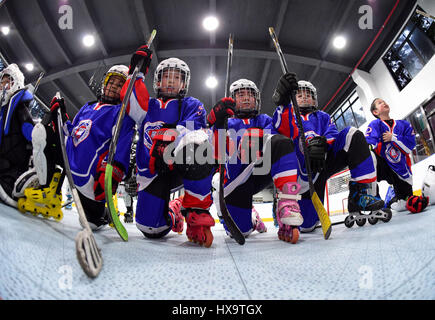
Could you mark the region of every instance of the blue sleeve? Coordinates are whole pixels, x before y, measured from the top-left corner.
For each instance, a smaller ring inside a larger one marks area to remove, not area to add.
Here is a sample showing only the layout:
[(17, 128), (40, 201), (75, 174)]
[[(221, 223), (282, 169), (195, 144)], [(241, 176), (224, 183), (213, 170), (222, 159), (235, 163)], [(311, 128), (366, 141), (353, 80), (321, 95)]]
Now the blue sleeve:
[(324, 132), (322, 134), (327, 140), (328, 145), (331, 146), (335, 141), (338, 135), (338, 131), (335, 124), (327, 113), (322, 113), (322, 123), (325, 124)]
[(402, 121), (401, 123), (403, 127), (403, 130), (397, 134), (393, 134), (392, 141), (393, 144), (397, 147), (404, 153), (408, 154), (412, 152), (416, 145), (415, 134), (415, 133), (410, 123), (406, 121)]
[[(189, 129), (197, 130), (202, 128), (206, 128), (206, 111), (203, 105), (199, 100), (189, 97), (184, 99), (184, 108), (182, 111), (182, 117), (178, 124), (179, 125)], [(193, 122), (193, 128), (191, 127)]]
[(130, 155), (135, 123), (127, 114), (123, 120), (122, 127), (120, 133), (115, 156), (113, 160), (123, 165), (124, 175), (126, 174), (129, 166), (130, 159)]
[(367, 141), (369, 145), (372, 145), (374, 149), (375, 148), (377, 147), (379, 143), (382, 143), (381, 136), (381, 135), (378, 129), (379, 129), (379, 125), (377, 125), (378, 121), (377, 120), (373, 120), (368, 126), (365, 135)]
[(23, 123), (21, 130), (23, 134), (27, 141), (31, 142), (32, 140), (32, 134), (33, 128), (34, 126), (28, 122), (24, 122), (26, 123)]

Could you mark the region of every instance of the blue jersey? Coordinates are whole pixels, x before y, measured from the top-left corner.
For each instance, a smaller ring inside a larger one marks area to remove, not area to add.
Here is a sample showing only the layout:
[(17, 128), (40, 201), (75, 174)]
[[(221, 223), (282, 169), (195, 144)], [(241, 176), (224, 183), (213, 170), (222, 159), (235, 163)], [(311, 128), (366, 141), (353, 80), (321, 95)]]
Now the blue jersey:
[[(95, 199), (93, 190), (94, 178), (96, 174), (97, 164), (107, 160), (107, 156), (121, 105), (113, 105), (97, 103), (89, 103), (82, 107), (75, 117), (72, 123), (67, 122), (69, 136), (67, 137), (66, 148), (73, 176), (74, 182), (82, 194), (91, 199)], [(125, 174), (129, 166), (130, 152), (134, 130), (134, 122), (127, 114), (124, 118), (118, 141), (116, 152), (114, 159), (121, 167)]]
[[(308, 141), (316, 136), (321, 136), (325, 137), (328, 144), (328, 151), (332, 149), (339, 133), (334, 123), (330, 117), (330, 115), (322, 111), (316, 111), (305, 115), (301, 115), (306, 140)], [(300, 143), (300, 137), (297, 125), (298, 119), (296, 119), (292, 106), (289, 105), (284, 107), (281, 106), (277, 108), (274, 114), (273, 119), (275, 129), (280, 133), (291, 138), (294, 142), (296, 153), (300, 166), (300, 170), (306, 175), (305, 161), (301, 144)]]
[(230, 158), (227, 165), (227, 176), (229, 180), (233, 180), (249, 166), (254, 167), (249, 164), (242, 164), (240, 157), (238, 153), (240, 149), (240, 142), (243, 135), (246, 129), (253, 128), (259, 128), (265, 130), (266, 136), (262, 138), (264, 142), (267, 138), (267, 134), (272, 134), (277, 132), (274, 129), (271, 117), (265, 114), (261, 114), (253, 118), (242, 119), (236, 118), (228, 118), (228, 135), (229, 137), (227, 150)]
[[(202, 102), (195, 98), (191, 97), (187, 97), (179, 99), (172, 99), (165, 101), (155, 98), (150, 98), (146, 87), (143, 81), (143, 76), (141, 75), (136, 79), (134, 87), (127, 109), (128, 114), (135, 120), (139, 127), (139, 139), (137, 144), (136, 155), (138, 174), (137, 181), (139, 185), (139, 191), (147, 187), (156, 175), (152, 175), (149, 170), (150, 151), (153, 144), (153, 138), (158, 129), (164, 127), (169, 127), (176, 128), (179, 134), (175, 142), (175, 147), (187, 132), (206, 128), (206, 112)], [(129, 79), (124, 86), (128, 85)]]
[[(404, 120), (393, 120), (393, 124), (391, 128), (386, 122), (379, 119), (376, 119), (369, 124), (365, 135), (368, 143), (373, 146), (374, 151), (381, 157), (384, 158), (392, 170), (402, 179), (412, 184), (412, 180), (411, 163), (409, 155), (416, 146), (415, 135), (414, 131), (410, 123)], [(383, 134), (390, 131), (393, 134), (391, 142), (383, 142)]]

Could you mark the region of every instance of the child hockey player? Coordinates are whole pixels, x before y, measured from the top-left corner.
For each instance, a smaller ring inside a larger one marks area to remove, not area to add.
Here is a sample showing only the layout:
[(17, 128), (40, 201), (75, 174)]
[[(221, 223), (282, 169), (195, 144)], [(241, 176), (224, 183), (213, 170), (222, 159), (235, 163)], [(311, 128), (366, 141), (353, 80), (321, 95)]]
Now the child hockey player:
[(33, 95), (24, 88), (24, 76), (16, 64), (11, 64), (1, 72), (0, 77), (1, 81), (0, 86), (0, 105), (1, 109), (0, 114), (0, 198), (2, 202), (11, 206), (16, 207), (18, 198), (26, 187), (37, 184), (36, 174), (33, 170), (28, 172), (32, 151), (32, 132), (34, 123), (28, 109), (28, 105), (33, 99)]
[[(305, 161), (298, 129), (296, 125), (297, 119), (294, 114), (293, 107), (290, 102), (290, 95), (292, 91), (296, 91), (296, 100), (299, 105), (309, 154), (314, 186), (319, 197), (323, 202), (326, 181), (331, 176), (348, 166), (351, 174), (349, 185), (348, 210), (350, 214), (347, 220), (346, 226), (351, 227), (356, 219), (358, 225), (363, 225), (368, 217), (372, 223), (377, 222), (377, 218), (388, 219), (387, 213), (380, 211), (385, 203), (377, 196), (376, 172), (368, 145), (362, 132), (352, 127), (348, 127), (339, 132), (328, 114), (318, 110), (317, 95), (316, 89), (310, 82), (304, 81), (297, 82), (295, 73), (287, 73), (280, 78), (273, 95), (273, 101), (277, 106), (274, 116), (274, 125), (279, 132), (293, 139), (299, 164), (298, 180), (302, 186), (302, 200), (299, 202), (304, 219), (301, 231), (310, 232), (318, 225), (318, 218), (310, 197)], [(370, 215), (360, 215), (360, 211), (371, 211)]]
[[(297, 163), (291, 140), (283, 135), (277, 134), (273, 127), (272, 118), (265, 114), (260, 114), (260, 93), (254, 82), (246, 79), (240, 79), (230, 85), (230, 98), (223, 98), (215, 105), (207, 118), (215, 133), (215, 150), (219, 149), (218, 130), (223, 128), (226, 117), (235, 115), (235, 118), (228, 118), (228, 130), (236, 131), (237, 135), (229, 134), (229, 160), (227, 164), (226, 181), (224, 187), (225, 201), (229, 212), (242, 233), (247, 236), (254, 230), (265, 232), (264, 224), (257, 214), (253, 217), (253, 207), (252, 203), (253, 195), (267, 187), (272, 181), (281, 192), (277, 214), (279, 225), (278, 236), (280, 240), (296, 243), (299, 237), (298, 227), (303, 221), (297, 201), (300, 188), (297, 182)], [(270, 161), (271, 167), (261, 175), (254, 172), (254, 167), (261, 162)], [(216, 174), (213, 180), (213, 184), (216, 190), (219, 189), (219, 174)], [(213, 194), (216, 201), (217, 192)]]
[(412, 182), (411, 162), (409, 155), (416, 146), (415, 135), (414, 131), (410, 123), (404, 120), (394, 120), (390, 118), (390, 107), (382, 98), (376, 98), (371, 105), (370, 109), (372, 113), (377, 119), (372, 121), (369, 125), (366, 131), (366, 137), (367, 141), (372, 147), (376, 156), (377, 166), (377, 181), (385, 180), (392, 185), (395, 193), (395, 197), (390, 204), (391, 209), (398, 211), (402, 211), (406, 210), (406, 202), (407, 198), (413, 195)]
[[(136, 210), (136, 225), (146, 238), (162, 238), (172, 230), (180, 233), (183, 229), (183, 215), (187, 224), (186, 234), (189, 240), (196, 242), (207, 247), (211, 246), (213, 238), (210, 228), (216, 223), (208, 210), (212, 203), (211, 196), (211, 182), (214, 165), (209, 163), (199, 164), (195, 157), (180, 157), (180, 155), (187, 155), (186, 150), (194, 152), (199, 148), (209, 145), (207, 133), (203, 130), (206, 126), (206, 113), (202, 103), (197, 99), (187, 96), (190, 80), (190, 69), (184, 61), (176, 58), (169, 58), (159, 63), (154, 73), (153, 86), (157, 98), (150, 98), (142, 78), (148, 69), (143, 69), (135, 84), (128, 108), (129, 115), (134, 118), (139, 127), (139, 138), (136, 155), (138, 172), (137, 176), (138, 190), (138, 200)], [(182, 209), (174, 212), (168, 208), (170, 191), (183, 183), (185, 192), (182, 202)], [(138, 59), (144, 51), (151, 52), (146, 47), (142, 47), (137, 51)], [(176, 161), (166, 161), (166, 157), (175, 156)]]
[[(48, 120), (44, 119), (41, 123), (36, 126), (33, 132), (33, 137), (35, 165), (40, 183), (43, 187), (32, 189), (32, 193), (40, 197), (35, 196), (33, 200), (37, 203), (42, 202), (56, 183), (62, 185), (55, 179), (57, 174), (56, 165), (62, 163), (62, 155), (59, 148), (59, 143), (55, 120), (57, 109), (61, 108), (65, 129), (69, 132), (66, 143), (66, 147), (73, 177), (89, 224), (94, 231), (109, 223), (109, 219), (105, 209), (104, 179), (106, 163), (106, 158), (112, 137), (112, 130), (115, 125), (120, 108), (120, 93), (128, 74), (128, 67), (121, 65), (117, 65), (110, 68), (103, 78), (98, 101), (88, 103), (79, 110), (72, 123), (67, 118), (64, 100), (54, 97), (51, 103), (51, 110)], [(130, 149), (133, 133), (134, 121), (126, 116), (122, 128), (115, 157), (113, 175), (113, 193), (115, 193), (118, 184), (122, 179), (129, 163)], [(53, 177), (49, 185), (46, 190), (43, 185), (50, 181), (50, 177)]]

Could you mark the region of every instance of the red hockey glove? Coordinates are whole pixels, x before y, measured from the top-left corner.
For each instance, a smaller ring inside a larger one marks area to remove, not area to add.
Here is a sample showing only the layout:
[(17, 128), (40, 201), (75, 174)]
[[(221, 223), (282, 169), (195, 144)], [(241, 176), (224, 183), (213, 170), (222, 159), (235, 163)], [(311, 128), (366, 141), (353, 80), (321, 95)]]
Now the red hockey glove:
[[(104, 161), (103, 163), (97, 165), (97, 171), (93, 188), (94, 188), (94, 192), (95, 200), (101, 201), (105, 199), (105, 173), (107, 164), (108, 163)], [(113, 167), (112, 176), (112, 195), (116, 192), (118, 185), (122, 180), (124, 173), (122, 169), (122, 165), (118, 163), (115, 163), (111, 166)]]
[(168, 145), (175, 141), (175, 140), (178, 135), (178, 131), (174, 129), (170, 128), (162, 128), (157, 131), (153, 137), (153, 144), (150, 151), (150, 158), (149, 165), (150, 173), (153, 174), (157, 173), (162, 174), (167, 172), (173, 169), (173, 163), (164, 163), (164, 156)]
[(207, 120), (210, 126), (215, 126), (215, 128), (220, 129), (224, 128), (224, 125), (226, 118), (233, 116), (234, 116), (235, 112), (235, 101), (231, 98), (224, 98), (219, 101), (218, 101), (209, 114), (207, 118)]
[(142, 67), (139, 71), (146, 75), (148, 72), (152, 57), (152, 51), (149, 49), (147, 45), (144, 45), (137, 49), (137, 50), (133, 55), (131, 59), (129, 71), (130, 76), (133, 72), (136, 66), (142, 58), (144, 61)]
[(66, 111), (65, 103), (63, 98), (59, 99), (55, 96), (52, 100), (50, 104), (50, 112), (53, 116), (54, 115), (57, 113), (57, 109), (60, 108), (62, 116), (62, 119), (64, 123), (68, 120), (69, 120), (69, 117)]
[(248, 128), (243, 135), (240, 142), (239, 149), (240, 158), (243, 164), (248, 164), (256, 161), (260, 159), (263, 155), (263, 129), (259, 128)]

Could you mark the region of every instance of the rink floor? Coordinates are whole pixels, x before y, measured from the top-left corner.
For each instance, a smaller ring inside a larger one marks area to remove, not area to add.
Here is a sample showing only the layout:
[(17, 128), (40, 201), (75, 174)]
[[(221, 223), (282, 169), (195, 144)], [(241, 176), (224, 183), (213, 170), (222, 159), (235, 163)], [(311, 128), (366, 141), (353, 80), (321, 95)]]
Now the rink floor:
[[(413, 215), (406, 212), (394, 213), (390, 222), (347, 229), (343, 224), (334, 226), (331, 238), (325, 242), (320, 228), (310, 234), (302, 234), (298, 244), (293, 245), (279, 241), (272, 222), (267, 222), (268, 233), (252, 233), (242, 247), (225, 235), (222, 225), (217, 224), (213, 231), (215, 239), (211, 248), (200, 247), (188, 241), (185, 235), (171, 233), (162, 240), (146, 240), (133, 224), (126, 225), (130, 237), (128, 242), (123, 242), (118, 236), (114, 229), (108, 228), (96, 233), (96, 240), (102, 250), (104, 265), (99, 277), (92, 280), (86, 276), (76, 260), (74, 239), (80, 228), (75, 210), (64, 210), (64, 218), (60, 223), (26, 214), (25, 215), (0, 203), (0, 298), (5, 300), (14, 299), (83, 299), (214, 300), (349, 299), (435, 299), (435, 206), (429, 207), (422, 213)], [(270, 203), (256, 206), (263, 216), (272, 211)], [(334, 221), (343, 220), (343, 216), (333, 217)]]

